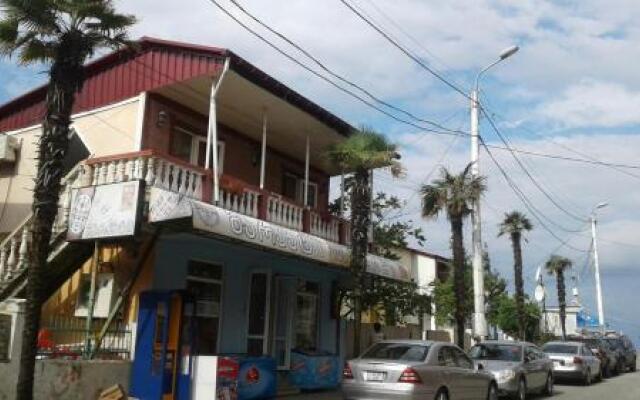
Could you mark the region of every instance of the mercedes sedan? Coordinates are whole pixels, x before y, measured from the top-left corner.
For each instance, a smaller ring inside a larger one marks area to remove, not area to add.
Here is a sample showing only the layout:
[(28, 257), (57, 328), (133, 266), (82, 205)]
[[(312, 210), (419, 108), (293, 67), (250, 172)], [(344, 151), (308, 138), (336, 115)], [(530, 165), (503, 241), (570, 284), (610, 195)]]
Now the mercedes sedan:
[(540, 392), (548, 396), (553, 395), (553, 363), (540, 349), (531, 343), (510, 341), (487, 341), (474, 346), (470, 351), (470, 355), (478, 367), (493, 373), (498, 385), (500, 395), (507, 395), (519, 400), (525, 400), (528, 394)]
[(411, 340), (388, 340), (377, 343), (364, 352), (363, 355), (346, 363), (343, 372), (342, 392), (345, 399), (364, 400), (378, 399), (383, 400), (456, 400), (460, 399), (477, 400), (494, 400), (498, 398), (497, 385), (492, 375), (474, 367), (472, 360), (458, 347), (448, 343)]

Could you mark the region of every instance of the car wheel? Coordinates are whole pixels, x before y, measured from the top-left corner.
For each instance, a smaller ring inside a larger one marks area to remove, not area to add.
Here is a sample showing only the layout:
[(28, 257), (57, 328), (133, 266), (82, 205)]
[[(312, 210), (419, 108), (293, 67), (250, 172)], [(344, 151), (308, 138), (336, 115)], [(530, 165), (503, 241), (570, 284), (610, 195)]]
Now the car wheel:
[(441, 388), (437, 393), (435, 397), (435, 400), (449, 400), (448, 392), (443, 388)]
[(591, 372), (589, 368), (588, 370), (587, 368), (585, 376), (583, 378), (583, 384), (586, 386), (590, 386), (592, 382)]
[(515, 395), (515, 399), (518, 400), (526, 400), (527, 389), (525, 380), (524, 378), (520, 378), (517, 391)]
[(553, 396), (554, 392), (554, 383), (553, 378), (551, 374), (548, 374), (544, 390), (543, 389), (543, 394), (548, 397)]
[(498, 395), (498, 391), (497, 387), (495, 383), (491, 382), (489, 386), (487, 397), (487, 400), (498, 400), (499, 396)]

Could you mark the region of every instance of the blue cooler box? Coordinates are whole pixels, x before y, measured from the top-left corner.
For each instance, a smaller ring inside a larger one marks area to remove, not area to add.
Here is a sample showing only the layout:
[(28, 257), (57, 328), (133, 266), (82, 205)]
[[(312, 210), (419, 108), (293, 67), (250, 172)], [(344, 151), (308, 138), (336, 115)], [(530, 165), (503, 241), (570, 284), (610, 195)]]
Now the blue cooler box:
[(328, 389), (335, 388), (339, 385), (342, 371), (340, 363), (339, 357), (326, 352), (291, 351), (291, 370), (289, 376), (289, 380), (292, 385), (301, 389), (306, 390)]

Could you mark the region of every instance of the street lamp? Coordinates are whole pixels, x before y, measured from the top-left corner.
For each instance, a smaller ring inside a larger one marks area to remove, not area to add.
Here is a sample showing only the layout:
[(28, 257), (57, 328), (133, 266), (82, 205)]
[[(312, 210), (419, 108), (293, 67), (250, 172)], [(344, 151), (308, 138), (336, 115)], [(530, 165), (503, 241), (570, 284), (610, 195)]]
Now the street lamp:
[[(488, 336), (488, 330), (485, 316), (484, 293), (484, 280), (482, 258), (480, 200), (473, 203), (472, 222), (473, 260), (472, 258), (473, 271), (474, 293), (474, 336), (483, 339)], [(513, 46), (504, 50), (500, 53), (499, 58), (479, 71), (475, 79), (471, 95), (471, 173), (473, 177), (479, 177), (479, 93), (479, 82), (482, 75), (491, 68), (514, 54), (519, 50), (519, 46)]]
[(598, 252), (597, 247), (597, 237), (596, 233), (597, 219), (597, 210), (601, 209), (608, 206), (608, 202), (601, 202), (594, 207), (591, 213), (590, 220), (591, 218), (591, 228), (593, 248), (593, 252), (595, 271), (595, 277), (597, 301), (598, 317), (601, 328), (604, 332), (605, 326), (605, 322), (603, 306), (603, 300), (601, 284)]

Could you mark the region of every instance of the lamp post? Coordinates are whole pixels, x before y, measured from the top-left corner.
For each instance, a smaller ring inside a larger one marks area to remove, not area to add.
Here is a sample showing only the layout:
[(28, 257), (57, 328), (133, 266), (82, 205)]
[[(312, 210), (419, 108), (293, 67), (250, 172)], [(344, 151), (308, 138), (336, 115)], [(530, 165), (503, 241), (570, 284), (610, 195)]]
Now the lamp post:
[(597, 210), (608, 206), (608, 203), (602, 202), (595, 206), (591, 214), (591, 227), (593, 247), (593, 252), (595, 272), (596, 293), (597, 297), (597, 304), (599, 323), (603, 332), (606, 328), (603, 306), (603, 300), (601, 284), (598, 252), (597, 247), (597, 237), (596, 233), (597, 219)]
[[(480, 209), (480, 200), (473, 203), (472, 222), (472, 240), (473, 244), (472, 253), (474, 300), (474, 336), (484, 340), (488, 335), (488, 330), (485, 316), (484, 287), (484, 274), (482, 262), (481, 220)], [(471, 96), (471, 173), (473, 177), (479, 177), (479, 115), (480, 107), (478, 99), (479, 97), (479, 82), (482, 75), (491, 68), (514, 54), (519, 50), (519, 46), (513, 46), (504, 50), (499, 56), (499, 58), (479, 71), (476, 76)]]

